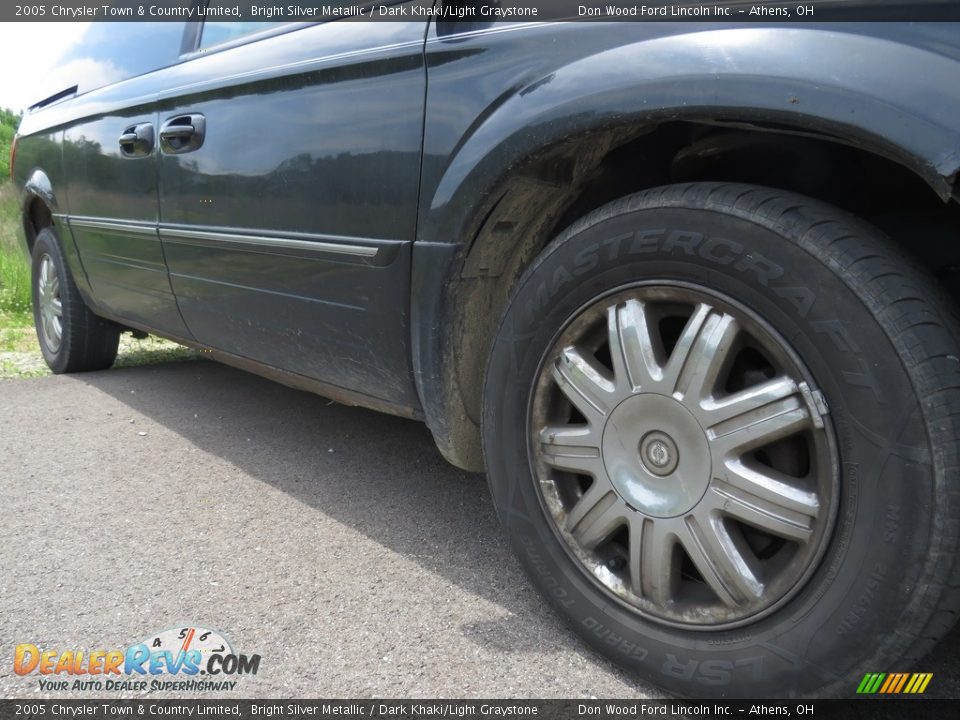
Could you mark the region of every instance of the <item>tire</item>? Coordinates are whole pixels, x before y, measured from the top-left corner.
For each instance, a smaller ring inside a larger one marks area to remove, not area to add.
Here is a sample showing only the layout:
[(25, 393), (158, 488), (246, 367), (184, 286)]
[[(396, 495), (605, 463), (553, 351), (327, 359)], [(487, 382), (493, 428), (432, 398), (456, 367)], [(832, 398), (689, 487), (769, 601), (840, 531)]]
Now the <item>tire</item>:
[(951, 304), (927, 275), (876, 230), (834, 207), (786, 192), (746, 185), (696, 183), (649, 190), (606, 205), (583, 218), (553, 241), (517, 282), (491, 350), (484, 389), (483, 442), (491, 493), (508, 538), (533, 583), (578, 634), (615, 663), (675, 694), (687, 696), (799, 697), (852, 695), (866, 673), (906, 671), (952, 627), (958, 605), (960, 342)]
[(48, 227), (38, 233), (32, 253), (32, 296), (36, 331), (43, 356), (51, 371), (56, 374), (101, 370), (111, 367), (116, 357), (119, 339), (119, 327), (112, 323), (93, 314), (83, 300), (68, 268), (60, 242), (54, 230)]

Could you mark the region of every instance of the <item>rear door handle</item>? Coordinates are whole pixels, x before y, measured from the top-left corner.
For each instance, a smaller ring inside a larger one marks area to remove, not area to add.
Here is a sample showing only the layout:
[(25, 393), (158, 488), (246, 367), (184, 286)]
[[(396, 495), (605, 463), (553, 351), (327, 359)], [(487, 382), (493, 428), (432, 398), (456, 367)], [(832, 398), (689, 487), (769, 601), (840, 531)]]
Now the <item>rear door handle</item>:
[(171, 118), (164, 122), (160, 130), (160, 144), (162, 152), (169, 154), (180, 154), (196, 150), (202, 146), (205, 135), (205, 117), (201, 114), (188, 114)]
[(147, 122), (130, 126), (124, 129), (119, 138), (120, 151), (123, 156), (130, 157), (143, 157), (149, 155), (153, 149), (154, 145), (154, 129), (152, 123)]

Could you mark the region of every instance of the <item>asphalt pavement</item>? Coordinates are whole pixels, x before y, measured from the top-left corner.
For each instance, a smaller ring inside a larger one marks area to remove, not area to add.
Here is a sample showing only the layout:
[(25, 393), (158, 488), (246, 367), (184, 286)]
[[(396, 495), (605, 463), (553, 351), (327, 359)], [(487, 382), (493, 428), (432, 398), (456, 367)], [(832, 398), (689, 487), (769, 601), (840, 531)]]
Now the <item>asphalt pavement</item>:
[[(574, 637), (531, 589), (502, 538), (483, 477), (462, 472), (444, 462), (423, 424), (332, 403), (208, 361), (191, 361), (70, 376), (0, 381), (0, 697), (137, 697), (139, 692), (43, 692), (36, 673), (22, 677), (13, 672), (13, 646), (23, 643), (58, 649), (123, 648), (164, 629), (188, 626), (218, 629), (238, 652), (262, 656), (258, 674), (245, 676), (232, 693), (195, 693), (205, 697), (659, 697), (658, 690), (625, 676)], [(960, 698), (956, 632), (922, 668), (936, 673), (931, 692)]]

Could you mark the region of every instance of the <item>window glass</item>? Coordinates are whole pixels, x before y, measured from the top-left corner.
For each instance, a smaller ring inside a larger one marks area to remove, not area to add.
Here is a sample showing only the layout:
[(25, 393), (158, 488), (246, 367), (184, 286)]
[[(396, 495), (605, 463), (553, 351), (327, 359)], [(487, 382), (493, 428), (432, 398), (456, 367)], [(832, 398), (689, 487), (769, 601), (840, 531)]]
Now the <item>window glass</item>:
[(204, 49), (231, 41), (240, 37), (275, 27), (284, 24), (279, 22), (235, 22), (205, 21), (203, 25), (200, 46)]
[(31, 102), (38, 102), (75, 84), (80, 94), (176, 63), (179, 58), (185, 22), (166, 22), (92, 22), (78, 39), (68, 46), (53, 70), (38, 84), (37, 93)]
[[(204, 21), (199, 48), (205, 49), (232, 41), (238, 38), (289, 23), (291, 21), (241, 22)], [(323, 8), (342, 6), (367, 6), (372, 4), (372, 0), (330, 0), (322, 4)], [(380, 4), (387, 5), (393, 5), (401, 3), (406, 0), (380, 0)], [(318, 3), (315, 7), (321, 7)]]

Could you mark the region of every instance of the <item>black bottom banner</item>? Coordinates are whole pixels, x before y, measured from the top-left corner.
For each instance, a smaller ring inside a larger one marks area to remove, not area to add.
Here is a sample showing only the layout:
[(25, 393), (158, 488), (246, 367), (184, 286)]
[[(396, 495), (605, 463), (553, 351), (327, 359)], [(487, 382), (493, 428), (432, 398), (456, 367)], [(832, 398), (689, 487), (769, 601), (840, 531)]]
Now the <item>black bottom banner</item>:
[(960, 701), (944, 699), (916, 699), (786, 700), (747, 701), (707, 700), (690, 701), (614, 700), (282, 700), (0, 700), (0, 718), (253, 718), (294, 720), (334, 718), (344, 720), (386, 720), (392, 718), (547, 718), (551, 720), (663, 718), (752, 718), (774, 716), (790, 718), (856, 718), (883, 719), (916, 718), (922, 714), (928, 718), (957, 717)]

